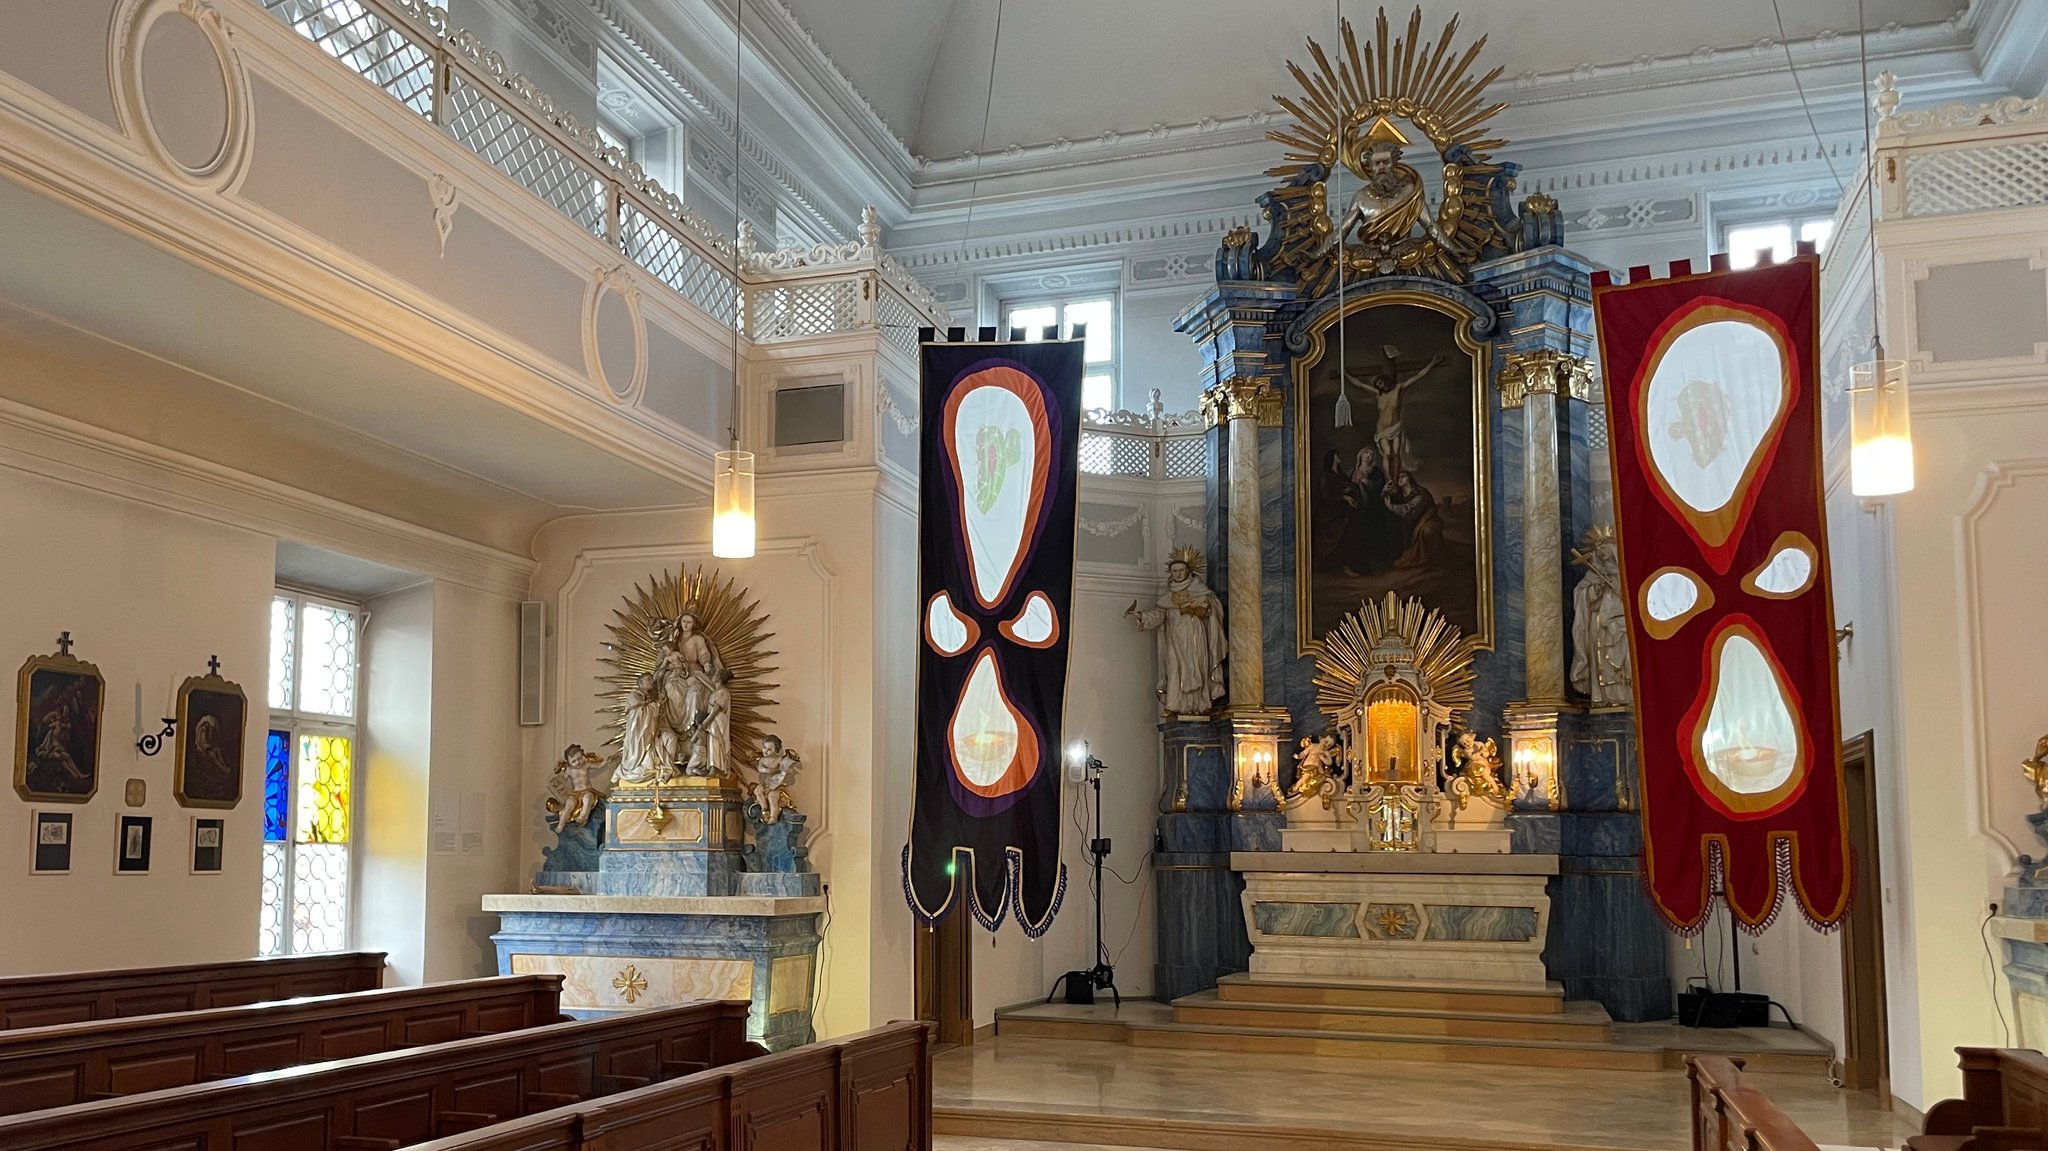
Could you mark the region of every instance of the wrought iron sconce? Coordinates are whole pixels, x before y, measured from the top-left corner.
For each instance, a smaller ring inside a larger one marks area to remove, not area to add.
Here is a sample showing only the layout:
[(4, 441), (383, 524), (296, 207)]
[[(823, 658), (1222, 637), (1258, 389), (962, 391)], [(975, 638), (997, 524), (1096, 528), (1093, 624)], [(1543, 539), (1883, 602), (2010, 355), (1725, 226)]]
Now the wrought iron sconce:
[(136, 742), (137, 749), (144, 755), (153, 757), (161, 751), (166, 741), (174, 737), (176, 729), (176, 717), (162, 717), (163, 726), (161, 731), (142, 735)]

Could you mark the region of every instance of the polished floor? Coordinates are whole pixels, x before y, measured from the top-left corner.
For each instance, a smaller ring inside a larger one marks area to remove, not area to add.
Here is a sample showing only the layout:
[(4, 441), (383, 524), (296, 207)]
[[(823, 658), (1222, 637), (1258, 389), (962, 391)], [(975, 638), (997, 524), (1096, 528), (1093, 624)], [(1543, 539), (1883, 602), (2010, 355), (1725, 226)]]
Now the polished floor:
[[(1468, 1148), (1472, 1151), (1666, 1151), (1690, 1146), (1688, 1088), (1684, 1073), (1422, 1064), (1323, 1056), (1284, 1056), (1136, 1047), (1121, 1044), (999, 1035), (940, 1055), (934, 1064), (938, 1151), (1081, 1151), (1090, 1147), (1157, 1148), (1167, 1151), (1249, 1151), (1253, 1148), (1329, 1147), (1353, 1151)], [(1913, 1130), (1867, 1095), (1834, 1089), (1820, 1073), (1752, 1075), (1751, 1079), (1824, 1147), (1893, 1148)]]

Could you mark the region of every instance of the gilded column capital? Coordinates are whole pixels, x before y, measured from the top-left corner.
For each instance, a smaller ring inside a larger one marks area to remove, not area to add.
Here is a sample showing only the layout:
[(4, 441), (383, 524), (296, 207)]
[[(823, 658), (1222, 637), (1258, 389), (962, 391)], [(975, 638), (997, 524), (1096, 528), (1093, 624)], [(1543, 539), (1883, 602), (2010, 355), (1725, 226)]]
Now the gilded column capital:
[(1500, 376), (1500, 394), (1503, 408), (1520, 408), (1529, 394), (1564, 394), (1584, 402), (1591, 398), (1593, 383), (1592, 367), (1588, 359), (1553, 348), (1539, 348), (1530, 351), (1508, 353)]
[(1246, 418), (1255, 419), (1260, 427), (1277, 427), (1281, 425), (1283, 406), (1283, 393), (1265, 376), (1235, 376), (1221, 381), (1203, 392), (1200, 400), (1203, 419), (1208, 426), (1219, 426), (1233, 419)]

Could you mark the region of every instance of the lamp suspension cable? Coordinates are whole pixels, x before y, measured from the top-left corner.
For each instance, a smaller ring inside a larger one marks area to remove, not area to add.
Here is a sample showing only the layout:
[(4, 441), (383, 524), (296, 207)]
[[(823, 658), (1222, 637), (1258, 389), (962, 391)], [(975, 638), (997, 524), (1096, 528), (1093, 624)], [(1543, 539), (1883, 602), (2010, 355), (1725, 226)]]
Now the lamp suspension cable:
[[(1793, 59), (1791, 46), (1788, 39), (1779, 0), (1771, 0), (1779, 35), (1778, 40), (1786, 58), (1788, 72), (1793, 82), (1805, 117), (1819, 153), (1826, 165), (1840, 195), (1845, 190), (1845, 184), (1835, 165), (1833, 157), (1817, 126), (1799, 74)], [(1861, 4), (1859, 0), (1859, 30), (1861, 26)], [(1859, 46), (1863, 42), (1859, 34)]]
[(979, 181), (988, 141), (988, 134), (999, 59), (1000, 38), (1003, 20), (1003, 1), (997, 0), (983, 115), (978, 146), (974, 156), (974, 169), (970, 184), (970, 195), (966, 210), (960, 249), (960, 257), (964, 265), (971, 232), (974, 212), (978, 198)]
[(1849, 392), (1850, 420), (1850, 487), (1857, 497), (1884, 497), (1908, 492), (1916, 485), (1906, 366), (1902, 360), (1886, 359), (1881, 329), (1880, 291), (1882, 287), (1876, 244), (1876, 177), (1868, 64), (1868, 32), (1864, 0), (1857, 0), (1859, 59), (1859, 96), (1863, 122), (1865, 178), (1861, 187), (1868, 224), (1867, 255), (1870, 280), (1871, 361), (1852, 367)]
[(741, 192), (741, 120), (743, 89), (743, 29), (745, 0), (734, 0), (735, 80), (732, 115), (733, 149), (731, 201), (735, 219), (733, 257), (735, 315), (732, 322), (731, 391), (728, 431), (729, 449), (715, 454), (711, 553), (718, 558), (750, 558), (755, 554), (757, 529), (755, 513), (755, 460), (753, 452), (741, 450), (737, 425), (743, 401), (741, 339), (746, 313), (745, 258), (745, 221)]

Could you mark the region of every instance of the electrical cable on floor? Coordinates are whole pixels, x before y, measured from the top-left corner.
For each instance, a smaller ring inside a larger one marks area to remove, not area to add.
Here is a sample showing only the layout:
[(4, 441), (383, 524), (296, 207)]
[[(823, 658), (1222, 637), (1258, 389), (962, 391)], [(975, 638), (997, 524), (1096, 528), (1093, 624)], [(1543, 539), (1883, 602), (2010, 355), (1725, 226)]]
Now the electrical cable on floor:
[(1998, 1015), (2007, 1046), (2012, 1046), (2011, 1028), (2005, 1013), (2002, 1000), (1998, 993), (1999, 966), (1995, 957), (1988, 932), (1988, 925), (1998, 912), (1995, 903), (1980, 924), (1980, 940), (1983, 944), (1985, 956), (1991, 968), (1991, 987), (1993, 1003)]

